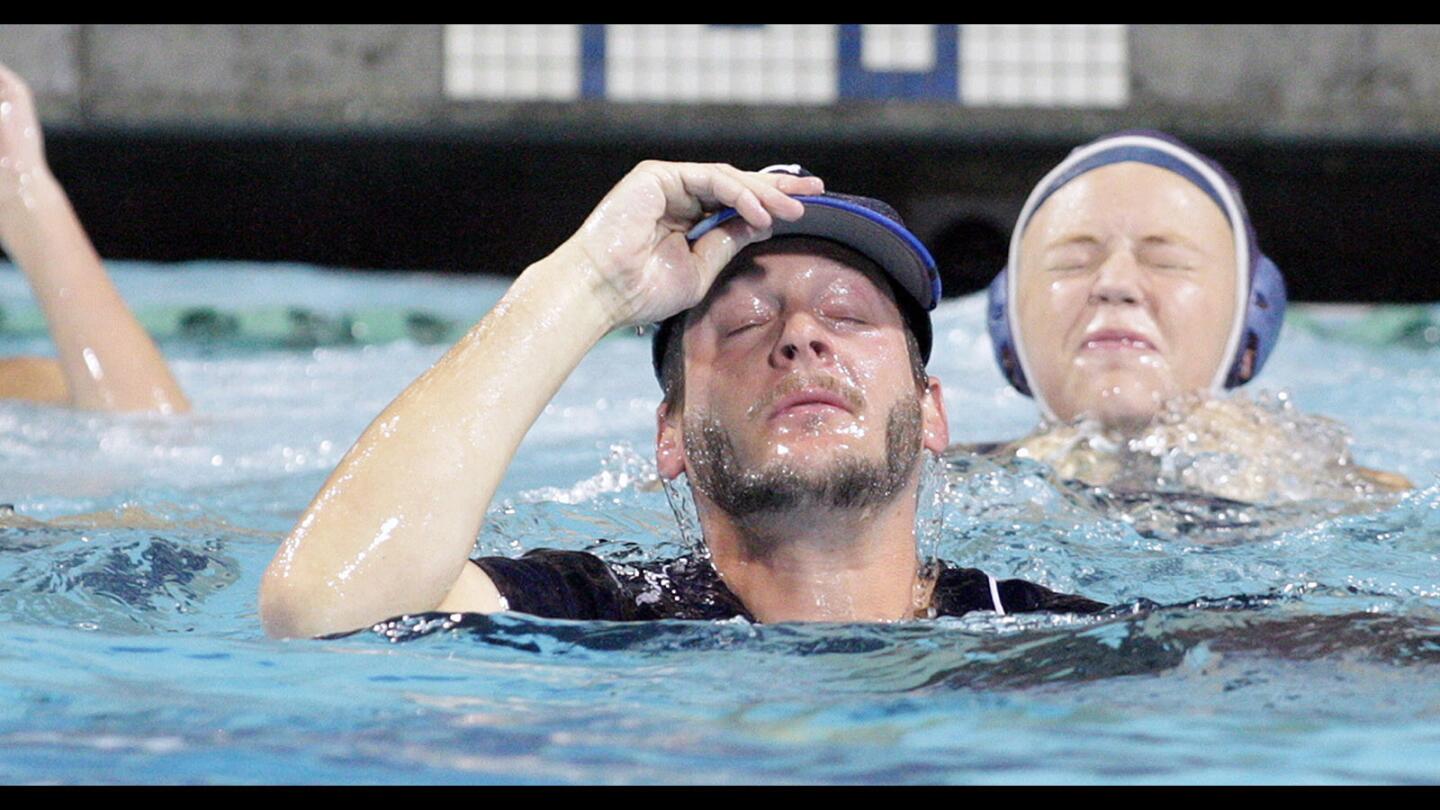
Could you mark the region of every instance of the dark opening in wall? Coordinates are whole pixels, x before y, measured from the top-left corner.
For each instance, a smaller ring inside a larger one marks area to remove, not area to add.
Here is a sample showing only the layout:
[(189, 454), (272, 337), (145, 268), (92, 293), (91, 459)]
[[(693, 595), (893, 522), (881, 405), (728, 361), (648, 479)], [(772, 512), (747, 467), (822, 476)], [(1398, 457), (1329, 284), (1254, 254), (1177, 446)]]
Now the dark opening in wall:
[(930, 247), (939, 269), (946, 298), (963, 296), (985, 288), (1006, 263), (1008, 248), (1008, 239), (1004, 229), (988, 218), (969, 216), (954, 221), (938, 233)]

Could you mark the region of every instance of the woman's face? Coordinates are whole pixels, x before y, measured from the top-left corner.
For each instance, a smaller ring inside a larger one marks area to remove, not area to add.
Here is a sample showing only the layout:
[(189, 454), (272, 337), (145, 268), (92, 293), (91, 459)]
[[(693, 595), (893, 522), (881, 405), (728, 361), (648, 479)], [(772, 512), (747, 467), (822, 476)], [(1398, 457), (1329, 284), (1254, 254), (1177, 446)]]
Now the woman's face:
[(1166, 401), (1185, 392), (1208, 390), (1222, 363), (1236, 310), (1235, 238), (1223, 210), (1198, 187), (1170, 171), (1142, 163), (1119, 163), (1085, 173), (1048, 198), (1031, 219), (1020, 244), (1016, 304), (1029, 381), (1063, 422), (1086, 416), (1112, 428), (1134, 428), (1149, 422)]

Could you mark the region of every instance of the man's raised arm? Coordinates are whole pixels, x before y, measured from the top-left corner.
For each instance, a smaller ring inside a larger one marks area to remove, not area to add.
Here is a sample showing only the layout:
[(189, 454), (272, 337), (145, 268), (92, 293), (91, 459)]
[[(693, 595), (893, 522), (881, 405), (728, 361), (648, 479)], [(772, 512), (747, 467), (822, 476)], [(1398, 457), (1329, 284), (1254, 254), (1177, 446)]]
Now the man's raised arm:
[(187, 411), (190, 407), (156, 345), (134, 317), (109, 279), (89, 239), (45, 160), (41, 134), (29, 89), (17, 75), (0, 64), (0, 245), (24, 272), (42, 308), (59, 355), (58, 374), (53, 361), (30, 358), (0, 361), (0, 372), (14, 379), (2, 391), (7, 396), (62, 403), (93, 410), (152, 410), (168, 413)]
[[(497, 591), (481, 570), (466, 563), (491, 499), (526, 432), (583, 356), (612, 328), (655, 322), (698, 303), (722, 268), (744, 246), (767, 237), (774, 217), (798, 219), (804, 207), (787, 195), (820, 193), (819, 179), (741, 172), (729, 166), (644, 162), (621, 180), (567, 242), (523, 272), (491, 312), (380, 414), (341, 461), (273, 559), (261, 583), (260, 610), (266, 631), (273, 636), (312, 636), (355, 629), (397, 614), (434, 610), (492, 612), (504, 608)], [(710, 209), (734, 206), (742, 215), (691, 244), (684, 235)]]

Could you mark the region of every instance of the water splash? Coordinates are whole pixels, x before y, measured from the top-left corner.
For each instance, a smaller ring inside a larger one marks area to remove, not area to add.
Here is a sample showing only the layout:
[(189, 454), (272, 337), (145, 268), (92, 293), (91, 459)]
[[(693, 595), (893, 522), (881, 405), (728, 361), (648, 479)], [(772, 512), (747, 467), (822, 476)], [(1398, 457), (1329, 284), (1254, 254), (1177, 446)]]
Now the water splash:
[(946, 530), (946, 520), (950, 505), (955, 499), (952, 494), (952, 480), (946, 473), (946, 464), (939, 456), (926, 452), (922, 455), (920, 487), (917, 496), (917, 507), (915, 525), (918, 559), (924, 561), (938, 558), (941, 542)]
[(569, 487), (541, 487), (520, 493), (516, 500), (523, 503), (544, 502), (575, 504), (591, 501), (603, 495), (621, 492), (636, 487), (645, 487), (658, 478), (654, 461), (643, 458), (628, 441), (611, 444), (607, 456), (602, 460), (600, 472)]
[(1298, 411), (1288, 393), (1282, 391), (1215, 399), (1190, 396), (1174, 399), (1149, 427), (1134, 435), (1118, 435), (1089, 420), (1049, 428), (1016, 443), (1014, 455), (1049, 463), (1061, 478), (1105, 487), (1114, 492), (1154, 492), (1203, 494), (1239, 502), (1269, 504), (1321, 500), (1387, 504), (1394, 502), (1393, 493), (1407, 484), (1400, 477), (1361, 468), (1352, 460), (1350, 432), (1338, 421)]
[(698, 555), (708, 559), (709, 552), (705, 544), (693, 492), (686, 475), (682, 474), (673, 479), (662, 480), (661, 484), (676, 521), (676, 525), (684, 543)]

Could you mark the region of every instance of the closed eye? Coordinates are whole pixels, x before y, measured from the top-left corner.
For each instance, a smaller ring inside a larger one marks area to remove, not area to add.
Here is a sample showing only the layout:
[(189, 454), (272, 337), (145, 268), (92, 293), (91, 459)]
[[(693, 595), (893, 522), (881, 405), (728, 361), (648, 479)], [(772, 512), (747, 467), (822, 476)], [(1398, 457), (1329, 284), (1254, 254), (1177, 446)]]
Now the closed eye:
[(1067, 272), (1082, 271), (1099, 264), (1104, 259), (1105, 247), (1100, 240), (1092, 236), (1085, 235), (1067, 238), (1047, 248), (1043, 255), (1044, 267), (1051, 272)]
[(1160, 255), (1152, 254), (1144, 257), (1145, 264), (1160, 270), (1192, 270), (1195, 264), (1186, 257), (1178, 256), (1171, 251), (1170, 255)]
[(862, 307), (858, 306), (852, 301), (836, 301), (817, 308), (817, 313), (822, 317), (834, 323), (856, 326), (870, 325), (874, 317)]
[(1054, 272), (1071, 272), (1087, 270), (1100, 263), (1103, 259), (1098, 250), (1083, 250), (1072, 248), (1051, 256), (1045, 266), (1047, 270)]
[(1138, 254), (1142, 262), (1149, 266), (1164, 270), (1189, 270), (1194, 269), (1199, 258), (1197, 249), (1191, 247), (1184, 241), (1176, 239), (1157, 237), (1147, 237), (1141, 244)]

